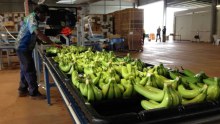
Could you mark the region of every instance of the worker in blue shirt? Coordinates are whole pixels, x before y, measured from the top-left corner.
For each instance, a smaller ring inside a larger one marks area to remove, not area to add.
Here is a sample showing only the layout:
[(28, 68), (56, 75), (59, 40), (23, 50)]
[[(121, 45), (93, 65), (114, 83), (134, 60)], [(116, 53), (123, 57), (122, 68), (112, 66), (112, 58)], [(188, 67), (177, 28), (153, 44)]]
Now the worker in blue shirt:
[(37, 37), (39, 40), (49, 43), (55, 46), (60, 47), (53, 42), (39, 30), (38, 25), (39, 21), (44, 22), (46, 17), (49, 10), (47, 5), (41, 4), (36, 6), (33, 13), (31, 13), (26, 17), (25, 17), (22, 25), (19, 32), (16, 43), (15, 43), (17, 55), (19, 59), (20, 63), (20, 82), (18, 90), (19, 96), (20, 97), (28, 96), (29, 95), (34, 99), (45, 99), (46, 97), (39, 92), (38, 88), (36, 72), (34, 61), (32, 55), (33, 50), (35, 47)]

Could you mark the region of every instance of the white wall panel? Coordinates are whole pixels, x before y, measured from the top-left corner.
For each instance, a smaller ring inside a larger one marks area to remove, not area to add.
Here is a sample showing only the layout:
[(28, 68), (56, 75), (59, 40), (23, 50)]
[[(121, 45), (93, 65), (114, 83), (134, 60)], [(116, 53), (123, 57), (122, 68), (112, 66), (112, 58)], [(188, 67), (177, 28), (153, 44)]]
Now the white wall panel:
[(184, 15), (182, 16), (177, 16), (176, 18), (175, 29), (176, 27), (175, 32), (176, 35), (181, 35), (181, 39), (184, 40), (191, 40), (191, 36), (192, 38), (191, 34), (192, 20), (192, 15)]
[(197, 31), (200, 37), (200, 41), (206, 42), (210, 42), (211, 26), (211, 13), (210, 8), (208, 8), (206, 9), (201, 11), (201, 10), (189, 10), (177, 13), (176, 15), (175, 13), (175, 32), (176, 34), (180, 34), (182, 36), (182, 40), (189, 40), (193, 41), (195, 40), (194, 37), (197, 33)]

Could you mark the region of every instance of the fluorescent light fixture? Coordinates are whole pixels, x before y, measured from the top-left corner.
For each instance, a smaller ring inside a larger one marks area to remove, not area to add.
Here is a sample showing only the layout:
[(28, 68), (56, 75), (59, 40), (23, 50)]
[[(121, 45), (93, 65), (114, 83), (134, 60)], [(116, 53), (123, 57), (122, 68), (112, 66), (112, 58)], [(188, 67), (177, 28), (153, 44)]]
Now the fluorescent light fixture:
[(55, 3), (62, 4), (72, 4), (77, 0), (60, 0), (57, 2)]
[(218, 7), (219, 9), (220, 6), (220, 4), (215, 7)]

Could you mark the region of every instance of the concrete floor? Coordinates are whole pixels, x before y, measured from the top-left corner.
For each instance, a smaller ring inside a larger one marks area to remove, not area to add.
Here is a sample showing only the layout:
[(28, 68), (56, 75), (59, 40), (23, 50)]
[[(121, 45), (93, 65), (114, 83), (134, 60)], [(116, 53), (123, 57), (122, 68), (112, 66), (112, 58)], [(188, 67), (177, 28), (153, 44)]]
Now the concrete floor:
[[(19, 79), (19, 68), (18, 64), (15, 64), (11, 67), (7, 67), (0, 71), (0, 124), (47, 124), (51, 123), (56, 124), (70, 124), (73, 122), (57, 89), (52, 87), (51, 98), (52, 104), (50, 107), (45, 100), (32, 100), (28, 97), (22, 98), (17, 97), (17, 90)], [(219, 67), (220, 59), (220, 46), (215, 46), (211, 44), (207, 43), (178, 42), (165, 42), (167, 43), (146, 42), (144, 46), (144, 52), (131, 52), (132, 56), (140, 59), (147, 63), (153, 64), (164, 63), (165, 66), (173, 68), (175, 67), (179, 68), (181, 67), (191, 69), (195, 72), (204, 71), (210, 76), (216, 76), (220, 77), (220, 65)], [(45, 90), (40, 87), (40, 91), (45, 95)], [(124, 55), (127, 53), (123, 52), (124, 53), (116, 53), (120, 55)]]
[[(24, 97), (22, 98), (18, 97), (17, 90), (19, 78), (19, 68), (13, 68), (7, 69), (9, 68), (0, 71), (0, 102), (1, 100), (0, 109), (0, 124), (51, 124), (49, 123), (58, 124), (71, 124), (72, 120), (58, 91), (55, 87), (53, 89), (52, 87), (51, 96), (52, 104), (50, 107), (47, 103), (46, 100), (33, 100), (28, 97)], [(41, 88), (40, 89), (41, 93), (45, 94), (45, 90)]]

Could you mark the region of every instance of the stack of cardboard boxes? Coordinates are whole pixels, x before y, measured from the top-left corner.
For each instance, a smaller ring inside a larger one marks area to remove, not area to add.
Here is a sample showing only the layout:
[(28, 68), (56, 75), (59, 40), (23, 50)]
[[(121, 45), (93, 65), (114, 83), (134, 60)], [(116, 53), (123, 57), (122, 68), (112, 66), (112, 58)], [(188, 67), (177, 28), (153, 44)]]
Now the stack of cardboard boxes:
[(113, 13), (114, 21), (114, 23), (115, 33), (121, 35), (125, 40), (125, 47), (129, 49), (130, 50), (142, 50), (143, 42), (143, 11), (144, 13), (143, 9), (129, 8), (130, 9), (126, 9), (119, 11)]

